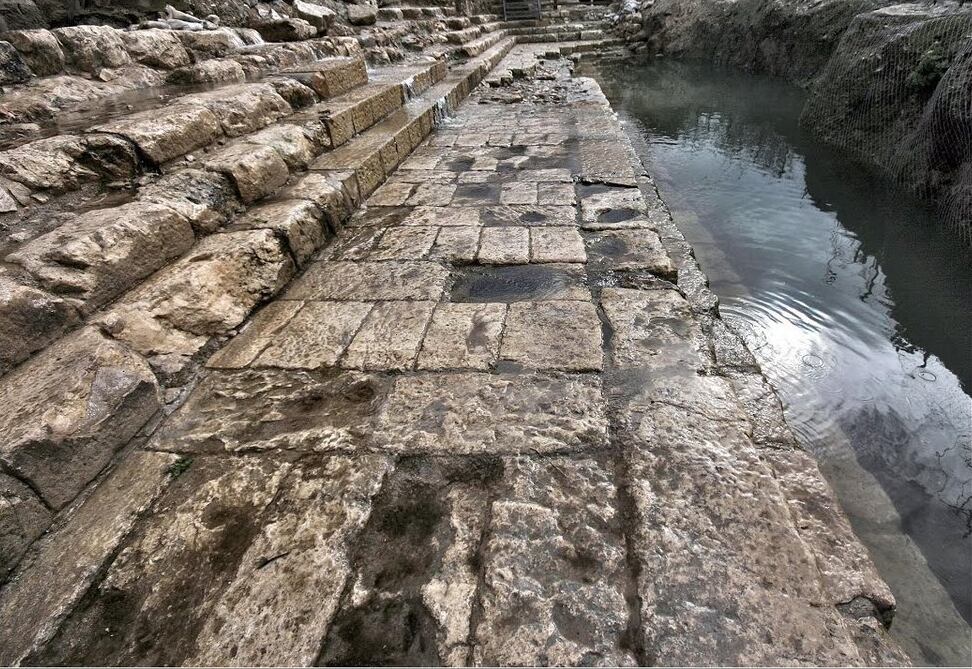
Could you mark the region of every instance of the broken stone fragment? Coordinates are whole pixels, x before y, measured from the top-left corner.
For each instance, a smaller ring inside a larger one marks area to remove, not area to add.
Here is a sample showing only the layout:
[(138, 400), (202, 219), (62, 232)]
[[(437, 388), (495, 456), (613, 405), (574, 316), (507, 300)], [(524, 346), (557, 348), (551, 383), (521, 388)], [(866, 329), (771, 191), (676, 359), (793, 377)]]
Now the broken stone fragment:
[(334, 11), (322, 5), (302, 0), (294, 0), (293, 4), (293, 8), (298, 17), (308, 22), (317, 28), (319, 32), (325, 32), (333, 22), (336, 16)]
[(268, 42), (292, 42), (310, 39), (316, 36), (318, 32), (318, 28), (302, 18), (284, 18), (276, 20), (261, 21), (252, 25), (260, 34), (262, 38)]
[(348, 19), (351, 24), (357, 26), (365, 26), (372, 25), (376, 22), (378, 9), (375, 5), (367, 4), (349, 4), (347, 7)]
[(286, 183), (289, 177), (288, 166), (279, 153), (269, 146), (262, 146), (246, 143), (240, 143), (228, 147), (214, 154), (205, 164), (206, 168), (226, 175), (232, 179), (243, 201), (249, 204), (274, 193)]
[(49, 76), (61, 73), (64, 68), (64, 57), (61, 47), (53, 33), (47, 30), (40, 29), (36, 30), (15, 30), (4, 34), (4, 39), (14, 46), (34, 74), (39, 77)]
[(7, 408), (0, 416), (0, 454), (4, 467), (32, 485), (51, 507), (60, 508), (70, 501), (107, 465), (118, 449), (125, 445), (160, 407), (158, 387), (154, 376), (146, 363), (123, 346), (108, 339), (94, 328), (85, 328), (61, 340), (30, 361), (0, 380), (0, 405)]
[(290, 251), (300, 265), (304, 265), (323, 244), (326, 232), (323, 222), (323, 213), (314, 203), (304, 200), (285, 200), (257, 207), (249, 211), (233, 224), (233, 229), (263, 229), (272, 230), (286, 238)]
[(134, 202), (114, 208), (90, 211), (48, 233), (33, 240), (8, 257), (7, 261), (21, 265), (48, 290), (77, 301), (82, 312), (89, 313), (119, 295), (191, 248), (195, 240), (191, 226), (187, 220), (172, 209), (147, 202)]
[(242, 208), (236, 194), (234, 186), (226, 176), (208, 171), (193, 169), (184, 169), (166, 175), (139, 190), (139, 200), (166, 206), (174, 210), (189, 221), (197, 235), (210, 234), (220, 228)]

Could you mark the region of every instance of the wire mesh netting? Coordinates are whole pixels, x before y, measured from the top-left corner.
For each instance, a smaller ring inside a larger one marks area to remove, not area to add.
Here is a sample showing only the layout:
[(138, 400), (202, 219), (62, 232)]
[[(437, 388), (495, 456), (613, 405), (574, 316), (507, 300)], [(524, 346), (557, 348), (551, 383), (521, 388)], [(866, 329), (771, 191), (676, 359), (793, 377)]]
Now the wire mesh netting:
[(972, 245), (972, 6), (951, 2), (900, 4), (858, 15), (847, 29), (830, 60), (812, 88), (810, 99), (803, 113), (802, 123), (824, 140), (855, 153), (919, 195), (936, 204), (942, 223), (955, 232), (968, 245)]

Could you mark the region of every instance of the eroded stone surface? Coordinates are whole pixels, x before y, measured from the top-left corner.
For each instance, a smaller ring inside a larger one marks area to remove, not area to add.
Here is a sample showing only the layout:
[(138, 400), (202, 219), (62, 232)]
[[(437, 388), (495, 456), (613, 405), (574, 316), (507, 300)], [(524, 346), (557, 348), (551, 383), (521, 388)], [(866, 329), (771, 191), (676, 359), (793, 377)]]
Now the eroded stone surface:
[(599, 379), (584, 376), (455, 374), (451, 373), (399, 377), (378, 417), (376, 438), (383, 447), (398, 451), (460, 454), (579, 451), (603, 448), (607, 445), (607, 425)]
[(540, 302), (518, 302), (510, 305), (501, 350), (501, 358), (534, 369), (557, 369), (578, 371), (597, 370), (602, 369), (602, 345), (601, 324), (593, 305), (587, 302), (573, 301), (544, 301)]
[(31, 543), (42, 535), (48, 528), (53, 518), (53, 514), (27, 485), (6, 474), (0, 474), (0, 578), (6, 581), (6, 576), (17, 564)]
[(435, 300), (440, 297), (449, 274), (440, 264), (429, 262), (374, 262), (362, 263), (340, 262), (320, 262), (312, 265), (303, 276), (298, 279), (286, 294), (287, 299), (333, 300), (365, 301), (370, 300)]
[[(270, 343), (256, 360), (255, 365), (288, 368), (303, 368), (314, 369), (326, 366), (335, 366), (373, 308), (373, 303), (351, 302), (308, 302), (279, 329), (271, 325), (272, 330), (263, 336)], [(260, 332), (247, 333), (252, 337), (261, 337)]]
[(387, 301), (377, 303), (365, 319), (350, 345), (342, 361), (344, 367), (369, 370), (408, 370), (413, 366), (435, 304), (424, 301)]
[(116, 451), (127, 443), (159, 408), (160, 400), (156, 379), (145, 362), (121, 345), (110, 340), (93, 328), (84, 328), (50, 347), (0, 381), (0, 403), (5, 409), (0, 415), (0, 457), (7, 468), (38, 491), (50, 506), (58, 509), (69, 502), (110, 462)]
[(425, 337), (418, 363), (418, 369), (440, 370), (449, 369), (489, 369), (496, 360), (507, 306), (503, 304), (459, 304), (443, 303), (437, 306)]

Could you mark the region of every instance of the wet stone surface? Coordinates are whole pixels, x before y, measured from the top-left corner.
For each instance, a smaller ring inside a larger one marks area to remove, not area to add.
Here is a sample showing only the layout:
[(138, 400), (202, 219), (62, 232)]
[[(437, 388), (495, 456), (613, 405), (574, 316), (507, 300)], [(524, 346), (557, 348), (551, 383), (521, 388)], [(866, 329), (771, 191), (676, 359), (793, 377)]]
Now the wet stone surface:
[[(896, 657), (881, 624), (894, 605), (810, 457), (796, 450), (775, 395), (704, 297), (704, 279), (685, 248), (669, 258), (666, 208), (642, 196), (643, 170), (595, 82), (570, 76), (565, 60), (536, 60), (555, 44), (519, 44), (499, 70), (520, 73), (509, 85), (479, 88), (423, 141), (434, 111), (410, 101), (404, 127), (380, 118), (401, 93), (395, 85), (360, 108), (366, 73), (361, 58), (298, 66), (283, 81), (224, 85), (154, 118), (151, 112), (114, 120), (105, 128), (130, 138), (153, 164), (170, 161), (220, 135), (235, 138), (156, 179), (116, 212), (84, 214), (81, 227), (49, 223), (10, 254), (0, 289), (0, 335), (15, 340), (33, 309), (50, 308), (53, 321), (34, 336), (56, 337), (89, 316), (95, 322), (36, 354), (27, 345), (0, 359), (0, 398), (11, 411), (0, 415), (0, 663), (115, 665), (443, 665), (857, 664)], [(70, 137), (1, 157), (5, 174), (48, 190), (72, 187), (91, 177), (71, 156), (85, 147)], [(187, 65), (174, 42), (152, 56), (148, 37), (114, 44), (110, 29), (65, 32), (66, 55), (75, 60), (168, 58), (170, 67), (219, 70), (230, 58)], [(513, 44), (501, 39), (479, 61), (456, 61), (435, 95), (469, 89)], [(228, 54), (232, 31), (204, 31), (180, 37), (178, 43)], [(304, 109), (297, 125), (285, 118), (312, 88), (317, 96), (351, 95)], [(38, 42), (32, 62), (44, 67), (47, 47)], [(327, 108), (342, 113), (310, 123)]]

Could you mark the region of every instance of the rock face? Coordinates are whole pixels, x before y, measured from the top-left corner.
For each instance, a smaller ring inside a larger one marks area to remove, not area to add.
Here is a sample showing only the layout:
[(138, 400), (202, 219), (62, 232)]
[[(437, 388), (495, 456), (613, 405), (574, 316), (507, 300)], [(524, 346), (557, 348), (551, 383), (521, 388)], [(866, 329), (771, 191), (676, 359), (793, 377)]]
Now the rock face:
[(649, 0), (624, 6), (614, 28), (638, 51), (689, 59), (702, 59), (787, 78), (809, 89), (810, 96), (802, 123), (825, 141), (848, 150), (940, 208), (942, 221), (966, 243), (972, 245), (972, 118), (967, 111), (972, 101), (972, 48), (968, 43), (972, 9), (954, 2), (901, 4), (894, 0)]

